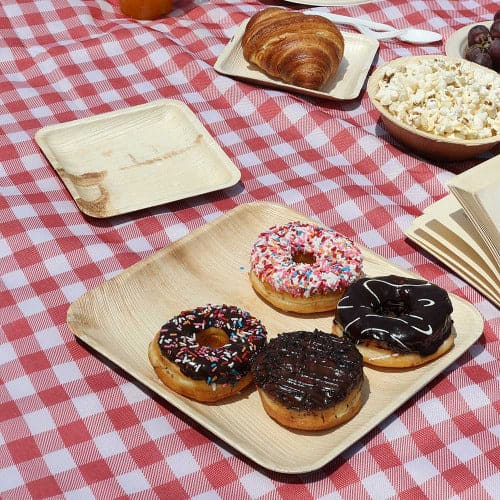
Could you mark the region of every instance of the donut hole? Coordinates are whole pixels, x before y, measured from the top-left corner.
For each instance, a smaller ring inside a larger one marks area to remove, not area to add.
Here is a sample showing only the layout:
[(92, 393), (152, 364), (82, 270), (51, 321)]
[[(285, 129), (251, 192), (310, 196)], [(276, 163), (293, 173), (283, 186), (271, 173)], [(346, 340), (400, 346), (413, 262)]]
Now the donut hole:
[(292, 253), (292, 259), (295, 263), (299, 264), (300, 263), (310, 264), (311, 265), (315, 263), (316, 259), (313, 253), (309, 252), (299, 251)]
[(410, 311), (410, 305), (401, 299), (390, 299), (380, 303), (375, 309), (374, 312), (377, 314), (389, 317), (399, 317), (402, 315), (408, 314)]
[(201, 346), (206, 346), (212, 349), (215, 349), (223, 346), (229, 343), (229, 337), (227, 333), (223, 330), (219, 328), (214, 327), (210, 327), (206, 329), (196, 333), (196, 342)]

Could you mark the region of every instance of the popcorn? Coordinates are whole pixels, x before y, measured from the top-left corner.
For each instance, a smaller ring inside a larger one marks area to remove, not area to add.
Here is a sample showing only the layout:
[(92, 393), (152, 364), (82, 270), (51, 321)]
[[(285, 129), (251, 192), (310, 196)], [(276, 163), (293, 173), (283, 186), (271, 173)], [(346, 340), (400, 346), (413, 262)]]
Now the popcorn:
[(397, 68), (388, 67), (379, 83), (379, 88), (374, 97), (385, 107), (389, 113), (404, 123), (431, 134), (452, 138), (472, 140), (500, 136), (500, 76), (467, 61), (454, 61), (441, 58), (424, 58)]

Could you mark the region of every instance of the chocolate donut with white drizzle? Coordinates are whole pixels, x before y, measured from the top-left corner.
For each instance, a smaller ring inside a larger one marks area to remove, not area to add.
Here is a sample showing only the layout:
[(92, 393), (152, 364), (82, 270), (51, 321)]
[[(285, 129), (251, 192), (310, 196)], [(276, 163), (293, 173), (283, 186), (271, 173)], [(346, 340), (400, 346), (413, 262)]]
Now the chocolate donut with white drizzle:
[(358, 347), (366, 363), (389, 367), (403, 367), (416, 366), (427, 362), (443, 354), (453, 346), (454, 340), (451, 315), (453, 308), (447, 292), (438, 286), (423, 280), (393, 275), (363, 278), (349, 286), (344, 295), (339, 301), (334, 319), (333, 332), (350, 338)]

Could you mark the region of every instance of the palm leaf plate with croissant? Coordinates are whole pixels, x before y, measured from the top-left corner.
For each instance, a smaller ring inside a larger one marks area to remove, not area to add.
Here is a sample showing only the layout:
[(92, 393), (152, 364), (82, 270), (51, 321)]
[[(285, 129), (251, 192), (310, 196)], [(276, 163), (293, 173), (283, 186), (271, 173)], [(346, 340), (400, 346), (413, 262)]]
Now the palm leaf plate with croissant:
[(337, 73), (344, 53), (344, 39), (340, 31), (330, 20), (314, 15), (306, 15), (299, 12), (293, 12), (278, 8), (267, 8), (254, 15), (248, 22), (242, 40), (243, 55), (247, 61), (254, 64), (268, 75), (281, 80), (289, 84), (309, 89), (318, 90)]

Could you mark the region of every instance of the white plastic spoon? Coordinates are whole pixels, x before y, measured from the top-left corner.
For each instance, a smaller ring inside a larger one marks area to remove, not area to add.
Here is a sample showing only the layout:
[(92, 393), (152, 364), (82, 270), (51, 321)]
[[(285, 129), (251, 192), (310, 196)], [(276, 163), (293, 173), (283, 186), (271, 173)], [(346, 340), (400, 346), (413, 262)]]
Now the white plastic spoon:
[(352, 26), (356, 28), (362, 33), (378, 40), (383, 40), (396, 38), (408, 43), (415, 44), (427, 44), (436, 42), (442, 40), (442, 34), (426, 30), (417, 29), (413, 28), (397, 29), (392, 26), (374, 22), (369, 20), (360, 19), (318, 11), (311, 10), (302, 12), (308, 14), (318, 15), (329, 19), (333, 22)]
[(402, 41), (412, 44), (427, 44), (436, 42), (442, 40), (442, 35), (438, 33), (426, 30), (411, 28), (385, 32), (372, 32), (377, 40), (385, 40), (393, 38), (396, 38)]
[(388, 31), (374, 31), (365, 26), (358, 25), (357, 28), (361, 33), (378, 40), (387, 40), (396, 38), (407, 43), (416, 44), (416, 45), (433, 43), (442, 39), (442, 36), (438, 33), (430, 31), (412, 28), (400, 29), (395, 29)]

